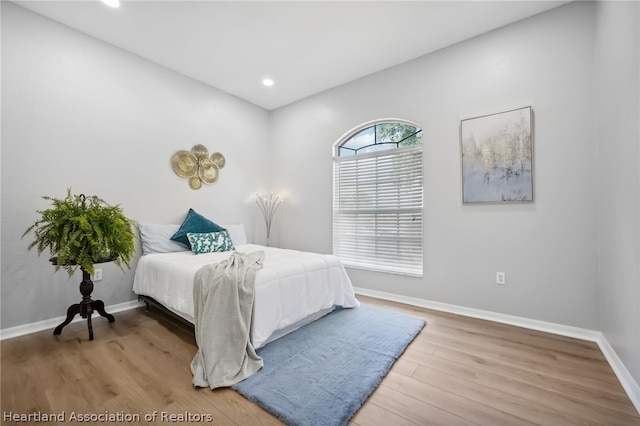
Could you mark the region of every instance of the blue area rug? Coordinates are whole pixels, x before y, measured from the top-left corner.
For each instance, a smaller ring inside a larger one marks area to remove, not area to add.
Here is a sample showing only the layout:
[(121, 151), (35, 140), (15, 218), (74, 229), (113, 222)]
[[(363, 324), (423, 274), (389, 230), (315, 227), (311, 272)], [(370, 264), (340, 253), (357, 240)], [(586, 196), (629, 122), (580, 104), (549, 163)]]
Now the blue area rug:
[(328, 425), (345, 425), (379, 384), (394, 362), (425, 325), (424, 319), (369, 305), (362, 305), (351, 309), (338, 309), (322, 318), (268, 344), (257, 351), (264, 361), (264, 367), (252, 376), (231, 387), (290, 426)]

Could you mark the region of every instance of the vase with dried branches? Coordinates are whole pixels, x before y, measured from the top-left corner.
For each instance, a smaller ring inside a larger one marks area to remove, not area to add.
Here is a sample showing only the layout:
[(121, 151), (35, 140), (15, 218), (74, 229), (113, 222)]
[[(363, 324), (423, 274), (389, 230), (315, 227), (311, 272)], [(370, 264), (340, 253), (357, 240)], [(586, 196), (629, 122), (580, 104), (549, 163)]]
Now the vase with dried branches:
[(272, 221), (276, 211), (279, 206), (282, 202), (280, 195), (277, 195), (272, 192), (263, 194), (256, 193), (257, 199), (256, 201), (262, 212), (265, 222), (267, 234), (267, 246), (271, 245), (270, 244), (271, 230)]

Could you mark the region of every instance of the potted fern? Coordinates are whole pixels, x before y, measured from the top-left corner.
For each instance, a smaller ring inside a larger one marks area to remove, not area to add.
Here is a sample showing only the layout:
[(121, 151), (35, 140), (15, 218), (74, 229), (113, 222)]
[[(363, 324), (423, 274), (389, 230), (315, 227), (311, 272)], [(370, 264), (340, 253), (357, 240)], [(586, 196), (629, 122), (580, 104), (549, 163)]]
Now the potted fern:
[(94, 274), (94, 264), (103, 262), (107, 260), (112, 261), (123, 269), (123, 264), (130, 268), (130, 261), (135, 251), (132, 223), (123, 213), (119, 206), (111, 206), (97, 196), (72, 195), (68, 188), (66, 198), (62, 199), (45, 196), (43, 198), (52, 202), (52, 208), (37, 212), (42, 216), (36, 222), (27, 228), (22, 237), (34, 230), (35, 238), (29, 245), (28, 249), (37, 248), (39, 254), (48, 249), (55, 260), (57, 270), (62, 267), (71, 277), (79, 266), (90, 274)]
[(92, 300), (93, 283), (90, 276), (95, 273), (94, 264), (112, 261), (122, 269), (124, 264), (130, 268), (130, 261), (135, 251), (134, 236), (131, 220), (126, 217), (119, 206), (111, 206), (97, 196), (73, 195), (68, 188), (66, 197), (62, 199), (45, 196), (43, 198), (52, 202), (52, 207), (38, 212), (41, 216), (37, 221), (26, 229), (22, 236), (23, 238), (33, 231), (35, 238), (28, 246), (29, 251), (36, 246), (39, 254), (48, 249), (52, 256), (50, 260), (55, 266), (55, 271), (63, 268), (71, 277), (79, 267), (84, 275), (80, 287), (80, 291), (83, 297), (82, 302), (68, 307), (66, 320), (54, 329), (54, 335), (59, 335), (64, 327), (78, 314), (87, 319), (90, 340), (94, 340), (90, 314), (96, 311), (111, 322), (115, 321), (113, 315), (106, 313), (102, 300)]

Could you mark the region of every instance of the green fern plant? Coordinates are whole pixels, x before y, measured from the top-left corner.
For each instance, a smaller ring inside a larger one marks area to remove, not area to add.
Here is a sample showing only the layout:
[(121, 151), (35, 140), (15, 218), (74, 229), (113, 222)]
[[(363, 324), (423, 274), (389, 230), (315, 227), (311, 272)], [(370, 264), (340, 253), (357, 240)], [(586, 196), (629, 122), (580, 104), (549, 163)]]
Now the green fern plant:
[(53, 257), (57, 257), (55, 270), (64, 269), (71, 278), (79, 266), (91, 274), (94, 274), (94, 264), (108, 259), (124, 270), (123, 265), (130, 269), (130, 262), (135, 250), (132, 221), (125, 216), (119, 206), (111, 206), (97, 196), (72, 195), (68, 188), (66, 198), (61, 199), (45, 196), (43, 198), (52, 202), (52, 208), (36, 211), (42, 216), (23, 233), (22, 239), (33, 230), (36, 238), (29, 244), (28, 249), (37, 248), (39, 254), (48, 249)]

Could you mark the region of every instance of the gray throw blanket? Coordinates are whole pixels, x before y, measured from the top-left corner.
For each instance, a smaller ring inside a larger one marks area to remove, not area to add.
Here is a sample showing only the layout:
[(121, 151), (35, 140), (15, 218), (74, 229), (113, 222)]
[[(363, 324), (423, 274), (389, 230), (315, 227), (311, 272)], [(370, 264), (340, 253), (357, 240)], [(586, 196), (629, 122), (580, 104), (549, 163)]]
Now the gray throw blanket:
[(194, 386), (215, 388), (230, 386), (252, 375), (262, 367), (263, 361), (256, 353), (251, 341), (251, 327), (253, 311), (255, 277), (257, 270), (261, 268), (264, 258), (264, 251), (247, 254), (233, 253), (230, 258), (217, 264), (206, 265), (195, 273), (193, 288), (196, 342), (199, 348), (191, 364)]

